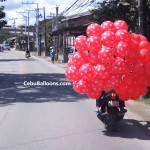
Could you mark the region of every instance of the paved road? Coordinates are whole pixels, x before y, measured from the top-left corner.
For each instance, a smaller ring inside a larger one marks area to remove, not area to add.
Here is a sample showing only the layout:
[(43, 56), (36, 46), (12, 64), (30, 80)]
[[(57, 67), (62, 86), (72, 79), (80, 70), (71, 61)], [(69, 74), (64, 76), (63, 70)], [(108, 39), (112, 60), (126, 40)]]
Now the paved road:
[(126, 117), (121, 123), (121, 127), (120, 131), (113, 133), (107, 132), (104, 128), (103, 124), (99, 121), (93, 111), (96, 101), (88, 99), (85, 95), (80, 95), (73, 91), (72, 86), (28, 86), (24, 85), (24, 82), (35, 82), (39, 81), (43, 82), (65, 82), (67, 81), (64, 74), (65, 70), (43, 60), (32, 57), (28, 59), (24, 59), (24, 54), (21, 52), (11, 50), (0, 53), (0, 150), (101, 150), (99, 149), (108, 150), (128, 150), (126, 149), (135, 150), (150, 150), (150, 137), (148, 133), (149, 131), (150, 122), (146, 122), (142, 125), (140, 121), (134, 118), (135, 114), (129, 111), (126, 116)]

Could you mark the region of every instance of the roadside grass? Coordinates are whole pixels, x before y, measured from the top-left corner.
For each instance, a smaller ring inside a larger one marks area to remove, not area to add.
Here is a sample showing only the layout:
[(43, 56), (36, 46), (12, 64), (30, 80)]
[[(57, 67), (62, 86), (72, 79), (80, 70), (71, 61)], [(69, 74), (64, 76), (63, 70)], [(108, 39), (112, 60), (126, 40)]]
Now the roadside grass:
[(146, 98), (140, 97), (141, 98), (137, 101), (150, 105), (150, 98)]

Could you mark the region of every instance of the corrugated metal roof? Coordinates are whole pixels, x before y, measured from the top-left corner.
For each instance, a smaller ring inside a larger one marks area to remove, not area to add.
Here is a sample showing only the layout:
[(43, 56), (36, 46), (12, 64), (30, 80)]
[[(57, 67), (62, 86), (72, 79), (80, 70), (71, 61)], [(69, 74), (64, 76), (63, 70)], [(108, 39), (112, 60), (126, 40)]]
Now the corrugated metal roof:
[(61, 20), (64, 21), (65, 21), (78, 18), (90, 15), (92, 13), (89, 11), (85, 11), (87, 12), (84, 12), (76, 14), (69, 16), (64, 19)]

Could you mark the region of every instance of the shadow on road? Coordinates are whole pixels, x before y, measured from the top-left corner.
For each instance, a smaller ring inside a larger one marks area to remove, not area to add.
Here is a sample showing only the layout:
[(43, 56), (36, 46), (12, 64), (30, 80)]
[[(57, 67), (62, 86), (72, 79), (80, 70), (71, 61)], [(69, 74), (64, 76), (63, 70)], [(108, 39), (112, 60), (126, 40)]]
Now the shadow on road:
[[(71, 85), (61, 86), (59, 86), (60, 82), (71, 83), (66, 78), (64, 74), (61, 74), (54, 73), (50, 74), (23, 74), (25, 75), (19, 74), (0, 74), (0, 100), (0, 107), (4, 106), (19, 102), (32, 103), (54, 102), (76, 102), (80, 100), (86, 99), (87, 97), (86, 95), (82, 95), (75, 92), (72, 87), (72, 83)], [(59, 84), (57, 85), (42, 85), (44, 86), (31, 85), (27, 86), (27, 85), (24, 85), (24, 81), (26, 84), (28, 83), (47, 82), (51, 84)]]
[(102, 131), (104, 135), (114, 137), (129, 138), (134, 139), (132, 138), (136, 138), (142, 140), (150, 140), (150, 121), (141, 121), (130, 119), (124, 119), (120, 124), (120, 129), (118, 131), (114, 132)]

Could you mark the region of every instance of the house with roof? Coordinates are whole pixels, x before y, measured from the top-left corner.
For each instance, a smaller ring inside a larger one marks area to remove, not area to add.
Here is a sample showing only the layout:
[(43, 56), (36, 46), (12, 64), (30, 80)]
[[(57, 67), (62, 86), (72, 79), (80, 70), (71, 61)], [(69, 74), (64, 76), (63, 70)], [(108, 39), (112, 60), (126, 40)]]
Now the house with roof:
[(63, 62), (67, 62), (69, 58), (68, 57), (69, 51), (73, 46), (74, 48), (74, 40), (77, 36), (82, 35), (86, 35), (86, 29), (88, 25), (92, 23), (90, 20), (91, 13), (88, 11), (89, 12), (80, 13), (75, 15), (69, 16), (62, 20), (61, 23), (58, 23), (58, 28), (53, 27), (53, 33), (52, 31), (53, 37), (53, 46), (55, 51), (57, 55), (58, 61)]

